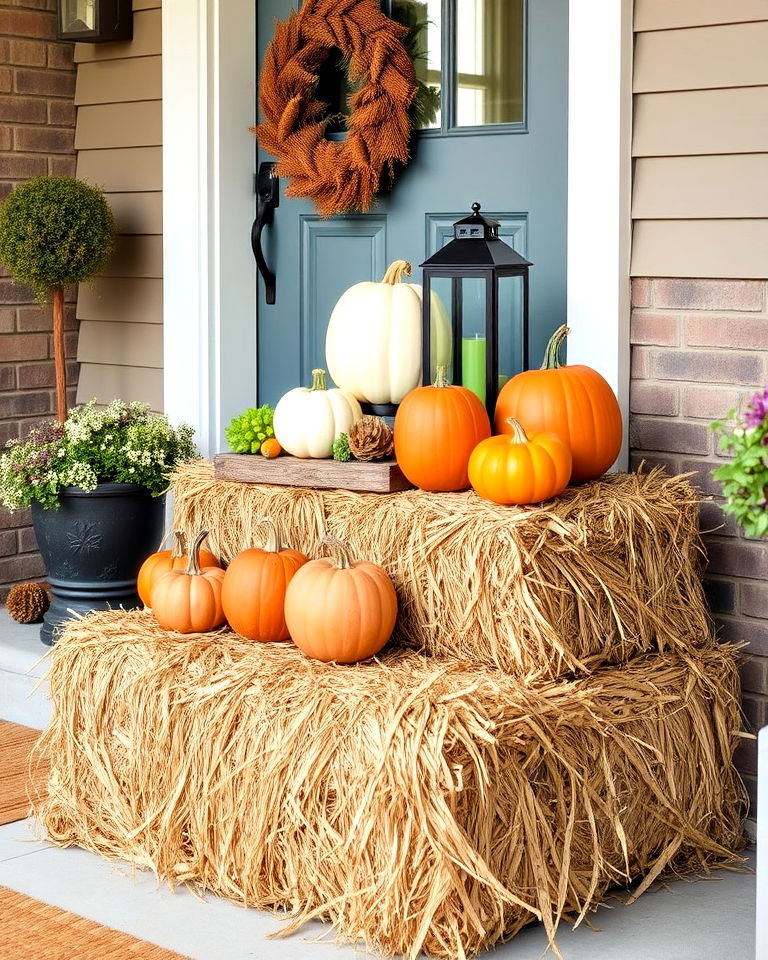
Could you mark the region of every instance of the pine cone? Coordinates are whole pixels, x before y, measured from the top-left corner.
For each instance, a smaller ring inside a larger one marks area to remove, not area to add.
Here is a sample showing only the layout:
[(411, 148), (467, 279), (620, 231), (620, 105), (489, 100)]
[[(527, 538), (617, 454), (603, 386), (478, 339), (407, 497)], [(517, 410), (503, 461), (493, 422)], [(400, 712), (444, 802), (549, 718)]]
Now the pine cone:
[(11, 589), (6, 600), (6, 607), (11, 617), (17, 622), (28, 624), (39, 622), (49, 607), (50, 603), (48, 593), (44, 587), (38, 583), (29, 582), (18, 584)]
[(348, 440), (349, 448), (356, 459), (363, 461), (382, 459), (392, 456), (394, 448), (392, 431), (385, 421), (379, 417), (368, 415), (352, 424), (348, 432)]

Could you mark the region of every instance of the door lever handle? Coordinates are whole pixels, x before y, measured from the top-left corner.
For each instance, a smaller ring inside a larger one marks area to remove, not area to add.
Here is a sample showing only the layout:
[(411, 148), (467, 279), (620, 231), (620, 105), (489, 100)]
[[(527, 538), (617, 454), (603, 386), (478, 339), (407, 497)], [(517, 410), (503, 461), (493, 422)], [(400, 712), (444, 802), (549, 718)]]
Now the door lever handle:
[(257, 176), (257, 192), (259, 199), (257, 215), (252, 226), (251, 237), (251, 245), (258, 269), (264, 282), (266, 303), (272, 306), (276, 301), (276, 278), (274, 273), (268, 266), (263, 252), (261, 239), (264, 227), (272, 224), (274, 219), (274, 209), (279, 206), (279, 179), (274, 172), (275, 164), (271, 162), (261, 162)]

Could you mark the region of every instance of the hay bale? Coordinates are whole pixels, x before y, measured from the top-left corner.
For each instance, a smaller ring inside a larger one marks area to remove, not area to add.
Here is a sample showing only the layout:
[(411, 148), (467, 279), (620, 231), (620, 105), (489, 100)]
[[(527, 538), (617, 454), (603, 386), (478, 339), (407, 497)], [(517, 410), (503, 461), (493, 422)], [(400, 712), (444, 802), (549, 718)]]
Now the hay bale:
[(739, 722), (735, 658), (732, 648), (709, 646), (693, 654), (652, 654), (575, 681), (527, 685), (498, 671), (392, 649), (378, 662), (342, 668), (309, 660), (290, 644), (252, 644), (226, 633), (184, 636), (162, 632), (148, 613), (104, 612), (70, 624), (54, 651), (50, 679), (55, 714), (40, 748), (53, 765), (49, 788), (37, 811), (52, 843), (76, 844), (153, 870), (168, 883), (195, 882), (247, 906), (290, 910), (287, 933), (315, 916), (333, 923), (341, 940), (360, 941), (382, 953), (456, 958), (475, 955), (537, 918), (553, 940), (560, 917), (584, 916), (611, 886), (669, 871), (705, 870), (728, 859), (740, 843), (744, 793), (730, 761)]
[(268, 514), (277, 522), (287, 543), (315, 557), (323, 529), (349, 542), (355, 554), (383, 565), (395, 583), (401, 608), (395, 641), (431, 655), (456, 657), (499, 668), (522, 678), (555, 677), (574, 672), (588, 672), (604, 663), (623, 662), (646, 650), (687, 649), (712, 635), (700, 579), (701, 561), (697, 495), (684, 477), (669, 478), (660, 471), (611, 475), (593, 483), (568, 489), (560, 498), (538, 507), (507, 508), (482, 500), (473, 493), (431, 494), (417, 489), (389, 496), (216, 481), (209, 462), (185, 465), (173, 478), (174, 523), (190, 536), (201, 528), (209, 529), (211, 549), (228, 561), (240, 550), (260, 542), (259, 519)]

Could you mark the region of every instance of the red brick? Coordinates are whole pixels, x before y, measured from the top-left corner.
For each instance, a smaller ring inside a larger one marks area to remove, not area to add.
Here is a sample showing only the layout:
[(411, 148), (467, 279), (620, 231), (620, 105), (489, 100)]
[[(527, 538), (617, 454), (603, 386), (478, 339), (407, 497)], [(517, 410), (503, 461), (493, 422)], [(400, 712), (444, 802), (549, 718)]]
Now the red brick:
[(678, 412), (678, 388), (674, 385), (652, 381), (635, 380), (630, 383), (630, 409), (632, 413), (666, 416), (675, 416)]
[(0, 529), (18, 528), (18, 527), (31, 525), (31, 519), (30, 510), (27, 508), (12, 511), (0, 506)]
[(76, 74), (46, 70), (17, 69), (15, 73), (15, 91), (20, 94), (33, 94), (43, 96), (55, 96), (73, 98)]
[(72, 154), (74, 147), (74, 129), (61, 129), (53, 127), (38, 127), (26, 125), (17, 127), (15, 133), (15, 149), (22, 152), (51, 154), (56, 153)]
[(48, 104), (48, 119), (51, 124), (62, 126), (74, 127), (76, 122), (76, 109), (74, 103), (64, 100), (51, 100)]
[(46, 123), (47, 113), (46, 103), (42, 100), (17, 97), (2, 97), (0, 101), (0, 121), (12, 123)]
[(0, 155), (0, 177), (7, 179), (24, 180), (45, 174), (48, 170), (45, 157), (18, 156), (11, 154)]
[(14, 421), (7, 421), (3, 422), (0, 422), (0, 447), (5, 447), (9, 439), (17, 439), (19, 434), (18, 429), (18, 423)]
[(16, 369), (14, 365), (10, 364), (2, 364), (0, 367), (0, 390), (14, 390), (16, 387)]
[(48, 44), (48, 66), (52, 68), (74, 70), (74, 44), (62, 41)]
[(0, 92), (7, 93), (11, 92), (13, 84), (13, 73), (10, 68), (0, 67)]
[(68, 358), (76, 358), (78, 342), (78, 331), (71, 331), (66, 333), (65, 334), (65, 356)]
[(16, 532), (18, 540), (18, 553), (28, 553), (38, 551), (38, 546), (33, 528), (32, 526), (19, 528)]
[(42, 577), (46, 574), (45, 564), (39, 554), (27, 554), (0, 560), (0, 582), (10, 583)]
[(768, 579), (768, 541), (746, 541), (738, 539), (720, 538), (712, 538), (707, 541), (708, 573), (757, 579)]
[(742, 665), (739, 669), (742, 689), (745, 691), (768, 694), (768, 658), (756, 657), (750, 657)]
[(0, 38), (0, 63), (8, 63), (10, 60), (10, 41), (6, 38)]
[(652, 353), (648, 347), (640, 346), (631, 346), (631, 379), (648, 379), (652, 358)]
[(666, 380), (684, 380), (703, 383), (722, 383), (755, 384), (760, 383), (763, 378), (763, 359), (759, 354), (713, 351), (679, 350), (657, 351), (652, 360), (651, 370), (656, 378)]
[(654, 305), (661, 308), (695, 310), (731, 310), (762, 311), (765, 305), (765, 285), (762, 281), (752, 280), (721, 280), (665, 278), (653, 280)]
[(744, 581), (740, 584), (739, 609), (742, 614), (752, 617), (768, 619), (768, 583), (756, 581)]
[(56, 23), (54, 17), (42, 12), (28, 12), (3, 10), (2, 28), (3, 33), (9, 36), (26, 37), (41, 39), (54, 39), (56, 31)]
[[(37, 389), (49, 387), (53, 387), (55, 383), (54, 362), (50, 361), (45, 363), (23, 364), (18, 366), (18, 377), (19, 389)], [(77, 376), (77, 363), (67, 363), (67, 383), (73, 383)]]
[(743, 652), (758, 656), (768, 656), (768, 623), (758, 619), (720, 615), (716, 619), (719, 639), (738, 644), (745, 644)]
[(714, 500), (700, 502), (699, 509), (699, 520), (701, 533), (710, 536), (738, 536), (739, 528), (733, 516), (729, 514), (724, 513), (719, 502)]
[(631, 303), (632, 307), (650, 307), (652, 303), (652, 299), (651, 280), (647, 278), (633, 278), (631, 282)]
[(45, 66), (46, 62), (46, 43), (34, 40), (19, 40), (15, 39), (10, 41), (8, 60), (9, 63), (28, 66)]
[(17, 542), (16, 533), (12, 530), (0, 532), (0, 556), (5, 557), (16, 554), (17, 550)]
[(724, 418), (731, 409), (738, 409), (742, 401), (747, 395), (744, 391), (728, 388), (693, 385), (684, 387), (682, 395), (682, 416), (712, 420)]
[(63, 176), (75, 176), (76, 172), (76, 158), (73, 156), (52, 156), (48, 158), (48, 172), (50, 175)]
[(13, 361), (47, 359), (48, 355), (48, 338), (44, 335), (27, 335), (17, 334), (0, 337), (0, 356), (5, 361)]
[(7, 151), (12, 149), (13, 137), (13, 132), (12, 128), (5, 126), (0, 126), (0, 151)]
[(690, 454), (698, 454), (705, 455), (711, 451), (711, 433), (705, 425), (683, 421), (634, 416), (630, 423), (630, 445), (635, 449)]
[(50, 306), (36, 305), (18, 307), (17, 326), (19, 332), (29, 332), (50, 331), (52, 326), (51, 311)]
[(691, 346), (734, 348), (753, 350), (762, 350), (768, 348), (768, 317), (738, 316), (696, 315), (685, 317), (685, 335), (687, 344)]
[(50, 392), (21, 392), (19, 393), (7, 393), (0, 395), (0, 418), (5, 418), (49, 414), (52, 409)]
[[(11, 333), (15, 331), (16, 327), (16, 313), (15, 309), (7, 307), (0, 307), (0, 334)], [(3, 359), (0, 356), (0, 361)]]
[(647, 472), (656, 467), (660, 467), (664, 469), (668, 475), (673, 476), (681, 472), (680, 464), (677, 458), (670, 456), (663, 456), (653, 453), (647, 453), (643, 451), (631, 451), (630, 456), (630, 469), (636, 471)]
[(679, 329), (678, 315), (651, 312), (640, 310), (633, 310), (631, 316), (630, 342), (636, 344), (674, 346), (679, 343)]

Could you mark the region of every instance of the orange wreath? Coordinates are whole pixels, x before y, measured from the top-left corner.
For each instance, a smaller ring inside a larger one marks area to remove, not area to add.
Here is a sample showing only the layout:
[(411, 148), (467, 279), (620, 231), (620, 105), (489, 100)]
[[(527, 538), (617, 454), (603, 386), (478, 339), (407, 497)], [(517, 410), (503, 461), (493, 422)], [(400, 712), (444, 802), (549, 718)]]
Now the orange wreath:
[[(285, 195), (311, 199), (323, 217), (352, 210), (369, 210), (386, 171), (392, 180), (395, 163), (405, 164), (409, 156), (408, 145), (411, 129), (409, 108), (416, 91), (413, 63), (402, 42), (407, 30), (381, 12), (378, 0), (305, 0), (300, 10), (276, 24), (275, 35), (266, 52), (260, 80), (260, 102), (264, 120), (254, 131), (262, 147), (278, 159), (276, 173), (291, 180)], [(350, 78), (363, 84), (351, 99), (347, 138), (342, 142), (326, 140), (327, 105), (314, 99), (318, 70), (336, 47), (348, 61)]]

